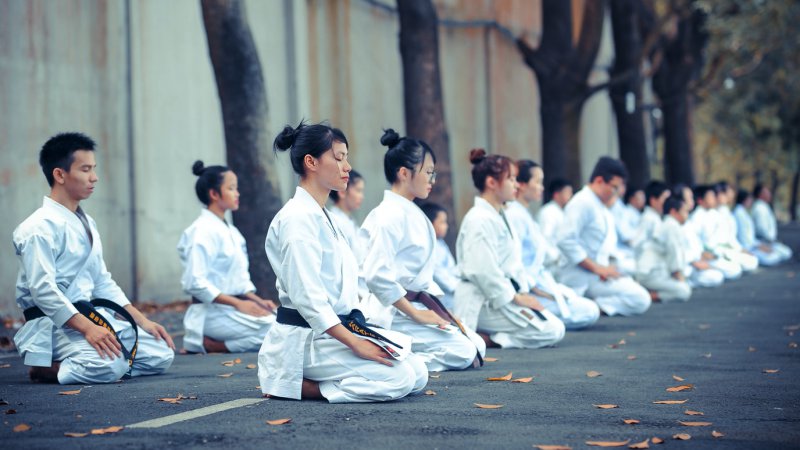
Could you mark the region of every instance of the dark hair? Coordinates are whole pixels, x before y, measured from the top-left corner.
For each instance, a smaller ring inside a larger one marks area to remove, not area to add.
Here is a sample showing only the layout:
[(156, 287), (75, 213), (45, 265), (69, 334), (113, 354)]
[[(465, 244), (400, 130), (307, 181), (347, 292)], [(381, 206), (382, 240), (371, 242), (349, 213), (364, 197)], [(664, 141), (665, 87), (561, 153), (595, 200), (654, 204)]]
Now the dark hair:
[(747, 198), (751, 196), (750, 192), (747, 191), (743, 189), (740, 189), (737, 191), (736, 202), (737, 205), (742, 204), (742, 206), (747, 199)]
[(224, 179), (224, 174), (230, 170), (228, 167), (219, 165), (205, 167), (203, 161), (197, 159), (192, 166), (192, 173), (198, 177), (195, 186), (196, 195), (201, 202), (207, 206), (210, 204), (210, 199), (209, 190), (213, 190), (218, 193), (221, 193), (220, 189)]
[(473, 165), (472, 172), (472, 177), (474, 185), (480, 192), (484, 192), (486, 178), (491, 177), (496, 180), (500, 181), (503, 175), (510, 172), (513, 161), (509, 158), (505, 156), (495, 154), (487, 155), (484, 149), (477, 148), (471, 150), (469, 154), (470, 161)]
[(726, 192), (729, 186), (727, 182), (723, 180), (718, 182), (714, 185), (714, 188), (717, 193), (721, 193)]
[(324, 123), (308, 125), (302, 120), (295, 129), (288, 125), (276, 136), (272, 148), (276, 152), (290, 149), (290, 159), (294, 171), (301, 176), (305, 174), (304, 157), (308, 155), (318, 158), (324, 153), (332, 148), (334, 141), (349, 145), (343, 132)]
[(609, 182), (615, 176), (622, 178), (623, 180), (627, 180), (628, 176), (627, 170), (623, 162), (617, 159), (605, 156), (604, 156), (599, 159), (594, 168), (589, 180), (591, 183), (596, 177), (600, 176), (605, 182)]
[(716, 193), (714, 186), (710, 185), (697, 185), (693, 190), (695, 201), (702, 200), (709, 191)]
[(679, 211), (684, 204), (683, 198), (676, 196), (671, 196), (666, 199), (663, 209), (663, 215), (667, 215), (673, 210)]
[(672, 187), (672, 196), (679, 196), (683, 199), (683, 190), (690, 187), (686, 184), (681, 182), (674, 184)]
[(561, 191), (567, 187), (572, 188), (572, 183), (565, 178), (557, 177), (550, 181), (548, 188), (549, 195), (551, 196), (556, 193)]
[[(359, 180), (363, 179), (363, 176), (358, 172), (352, 169), (349, 173), (349, 179), (347, 189)], [(338, 202), (340, 198), (338, 191), (332, 190), (330, 193), (330, 197), (334, 202)]]
[(754, 187), (753, 192), (753, 197), (757, 200), (760, 196), (762, 191), (766, 188), (763, 184), (759, 183), (757, 183)]
[(638, 192), (643, 192), (645, 191), (641, 188), (637, 186), (628, 186), (623, 197), (623, 200), (625, 204), (629, 204), (630, 199)]
[(421, 140), (409, 137), (401, 137), (392, 128), (384, 129), (384, 133), (380, 139), (380, 143), (388, 148), (384, 158), (384, 173), (387, 181), (391, 184), (397, 181), (397, 174), (400, 168), (404, 167), (414, 172), (417, 166), (423, 164), (424, 160), (426, 154), (430, 154), (434, 163), (436, 163), (436, 158), (434, 152), (428, 144)]
[(95, 150), (95, 142), (89, 137), (81, 133), (75, 132), (68, 132), (58, 134), (50, 138), (42, 147), (39, 154), (39, 163), (50, 187), (54, 185), (53, 169), (59, 168), (68, 172), (74, 159), (74, 152), (80, 150), (91, 151)]
[(431, 222), (434, 222), (439, 213), (447, 213), (447, 210), (442, 206), (436, 203), (431, 202), (427, 202), (420, 207), (425, 215), (426, 215)]
[(650, 181), (646, 186), (644, 190), (646, 198), (646, 204), (649, 206), (652, 199), (656, 199), (660, 197), (665, 192), (669, 192), (668, 186), (664, 183), (660, 181)]
[(532, 169), (539, 167), (541, 167), (539, 164), (531, 160), (525, 159), (521, 159), (523, 160), (518, 160), (516, 164), (518, 169), (517, 181), (520, 183), (528, 183), (532, 176)]

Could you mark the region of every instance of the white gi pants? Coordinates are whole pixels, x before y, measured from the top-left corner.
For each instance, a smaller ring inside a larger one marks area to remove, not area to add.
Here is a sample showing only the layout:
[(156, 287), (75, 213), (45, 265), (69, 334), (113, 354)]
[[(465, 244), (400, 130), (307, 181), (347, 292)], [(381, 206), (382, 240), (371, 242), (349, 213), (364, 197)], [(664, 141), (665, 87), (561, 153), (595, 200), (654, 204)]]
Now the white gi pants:
[(416, 355), (412, 353), (403, 361), (392, 360), (392, 367), (358, 357), (346, 346), (335, 339), (319, 339), (314, 341), (313, 351), (307, 351), (304, 360), (303, 377), (318, 382), (322, 395), (331, 403), (375, 402), (394, 400), (419, 392), (426, 386), (428, 379), (428, 371), (423, 361)]
[(778, 242), (774, 242), (771, 244), (772, 250), (771, 252), (764, 252), (757, 246), (750, 250), (757, 257), (760, 264), (766, 266), (774, 266), (779, 264), (792, 258), (792, 250), (787, 246)]
[(723, 273), (726, 280), (734, 280), (740, 278), (742, 274), (742, 267), (738, 264), (732, 261), (727, 260), (722, 258), (717, 258), (709, 262), (709, 265), (713, 268)]
[[(600, 316), (600, 310), (596, 302), (584, 297), (576, 295), (565, 297), (565, 302), (569, 313), (569, 317), (563, 317), (556, 301), (536, 296), (541, 304), (560, 319), (564, 323), (566, 330), (576, 330), (585, 328), (596, 323)], [(569, 289), (567, 286), (559, 285), (564, 289)]]
[(704, 270), (699, 270), (693, 267), (692, 269), (691, 275), (686, 278), (691, 288), (704, 287), (715, 287), (720, 285), (724, 282), (725, 276), (722, 271), (712, 268)]
[[(81, 333), (68, 327), (58, 328), (54, 326), (53, 335), (53, 357), (55, 361), (61, 361), (58, 377), (59, 384), (95, 384), (116, 382), (129, 370), (128, 361), (123, 357), (108, 359), (102, 358)], [(164, 373), (170, 366), (174, 358), (174, 351), (162, 340), (157, 341), (152, 335), (139, 328), (138, 348), (131, 372), (132, 377)], [(112, 311), (102, 308), (97, 308), (113, 328), (127, 348), (131, 347), (134, 341), (135, 335), (129, 321), (116, 319)]]
[(683, 301), (682, 302), (688, 301), (691, 296), (692, 290), (688, 282), (675, 279), (665, 271), (654, 270), (647, 274), (641, 274), (637, 275), (637, 281), (644, 287), (649, 290), (656, 292), (658, 298), (663, 302)]
[(561, 272), (561, 282), (570, 287), (577, 293), (593, 299), (604, 313), (610, 316), (617, 315), (630, 316), (644, 313), (650, 307), (651, 301), (648, 291), (630, 277), (624, 276), (619, 278), (602, 281), (598, 275), (587, 271), (577, 266), (570, 266)]
[[(468, 336), (463, 335), (460, 331), (450, 332), (435, 329), (431, 327), (417, 323), (400, 312), (396, 312), (391, 325), (391, 329), (405, 334), (412, 337), (412, 351), (424, 361), (429, 371), (437, 372), (451, 370), (459, 370), (470, 368), (478, 350), (483, 358), (486, 351), (485, 342), (475, 333), (467, 328)], [(417, 303), (411, 303), (419, 309), (426, 309)]]
[(743, 272), (750, 272), (755, 271), (758, 267), (758, 258), (753, 255), (745, 253), (743, 251), (727, 248), (720, 251), (723, 258), (740, 266)]
[(538, 348), (555, 345), (562, 340), (565, 334), (565, 324), (549, 310), (540, 311), (548, 319), (542, 323), (542, 329), (540, 330), (529, 324), (523, 327), (512, 321), (500, 309), (490, 308), (484, 305), (481, 309), (478, 319), (477, 329), (490, 334), (490, 339), (504, 348)]

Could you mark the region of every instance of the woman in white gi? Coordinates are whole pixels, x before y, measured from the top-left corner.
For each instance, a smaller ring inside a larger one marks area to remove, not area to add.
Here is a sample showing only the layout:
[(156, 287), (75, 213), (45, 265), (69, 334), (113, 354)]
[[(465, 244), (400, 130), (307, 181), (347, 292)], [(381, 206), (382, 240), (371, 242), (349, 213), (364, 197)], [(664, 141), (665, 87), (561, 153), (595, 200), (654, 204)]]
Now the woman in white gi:
[(733, 214), (736, 221), (737, 239), (741, 246), (755, 255), (758, 259), (760, 264), (766, 266), (774, 266), (783, 261), (783, 256), (779, 251), (775, 251), (773, 247), (768, 243), (762, 242), (756, 239), (755, 234), (755, 226), (749, 212), (753, 203), (753, 196), (747, 191), (740, 189), (737, 194), (736, 203)]
[(435, 245), (433, 257), (435, 266), (433, 276), (433, 280), (443, 291), (444, 295), (440, 300), (445, 307), (452, 311), (454, 304), (454, 296), (455, 289), (460, 279), (460, 275), (454, 257), (445, 240), (449, 227), (447, 214), (447, 210), (440, 205), (429, 201), (420, 207), (433, 226), (437, 240)]
[(560, 257), (560, 253), (555, 245), (548, 242), (542, 234), (539, 225), (534, 221), (529, 209), (530, 203), (541, 201), (544, 188), (543, 184), (544, 174), (542, 168), (532, 160), (521, 160), (516, 163), (518, 173), (517, 177), (518, 187), (515, 201), (509, 201), (506, 205), (505, 213), (517, 237), (521, 249), (522, 259), (528, 275), (530, 286), (540, 291), (539, 301), (563, 321), (567, 329), (582, 329), (595, 323), (601, 314), (596, 303), (586, 298), (578, 296), (571, 288), (557, 282), (547, 267)]
[[(686, 220), (681, 227), (683, 232), (683, 245), (688, 263), (684, 268), (684, 275), (692, 288), (703, 287), (715, 287), (721, 285), (726, 277), (722, 271), (711, 266), (715, 256), (705, 250), (690, 220)], [(679, 184), (673, 187), (672, 196), (683, 199), (686, 211), (691, 211), (695, 207), (693, 190), (685, 185)], [(721, 261), (729, 266), (729, 269), (738, 269), (738, 267), (727, 261)]]
[[(358, 269), (355, 257), (324, 206), (332, 190), (346, 190), (351, 168), (347, 161), (348, 151), (346, 138), (341, 131), (323, 124), (307, 125), (301, 123), (296, 129), (288, 126), (275, 138), (274, 147), (277, 152), (289, 150), (293, 170), (300, 175), (300, 183), (293, 198), (279, 211), (270, 224), (265, 244), (268, 259), (276, 275), (281, 307), (275, 324), (270, 328), (259, 353), (258, 374), (262, 391), (265, 395), (295, 399), (306, 398), (323, 398), (332, 403), (386, 401), (400, 398), (423, 389), (427, 381), (427, 371), (423, 362), (412, 353), (402, 361), (391, 361), (384, 350), (371, 342), (358, 337), (342, 325), (339, 315), (349, 315), (358, 305), (357, 289)], [(295, 319), (292, 324), (282, 318), (282, 312)]]
[(628, 173), (621, 161), (607, 157), (601, 157), (594, 168), (588, 184), (574, 196), (566, 208), (566, 222), (558, 241), (559, 248), (569, 261), (569, 265), (559, 272), (559, 281), (574, 289), (579, 294), (594, 299), (605, 314), (626, 316), (644, 313), (650, 307), (651, 301), (649, 292), (631, 278), (620, 274), (615, 266), (610, 264), (610, 258), (616, 247), (617, 236), (614, 224), (614, 219), (608, 207), (613, 202), (625, 181)]
[(429, 371), (459, 370), (471, 367), (478, 354), (485, 355), (485, 344), (473, 331), (466, 330), (466, 336), (456, 327), (416, 300), (416, 293), (425, 293), (440, 298), (444, 293), (433, 280), (435, 262), (433, 258), (436, 238), (432, 224), (413, 200), (427, 198), (432, 189), (436, 174), (434, 170), (435, 158), (433, 151), (426, 143), (409, 137), (400, 137), (393, 129), (386, 129), (380, 143), (388, 148), (384, 158), (384, 173), (391, 188), (385, 191), (383, 201), (366, 216), (360, 231), (361, 246), (366, 250), (360, 267), (370, 294), (367, 300), (370, 321), (412, 336), (414, 340), (412, 350), (424, 359)]
[(192, 297), (192, 305), (188, 308), (184, 317), (184, 348), (190, 352), (253, 352), (258, 350), (270, 326), (274, 321), (274, 311), (277, 307), (272, 301), (263, 299), (255, 294), (255, 287), (251, 281), (245, 240), (237, 228), (226, 219), (225, 212), (239, 209), (239, 195), (236, 174), (225, 166), (206, 166), (199, 160), (193, 164), (192, 171), (198, 178), (195, 185), (196, 196), (205, 206), (196, 220), (183, 232), (177, 247), (184, 270), (181, 282), (184, 292)]
[[(685, 278), (684, 270), (688, 263), (684, 246), (684, 233), (682, 226), (688, 218), (688, 207), (681, 198), (669, 196), (658, 202), (658, 206), (652, 201), (648, 202), (651, 212), (660, 209), (666, 213), (663, 219), (656, 225), (658, 232), (652, 235), (637, 247), (637, 271), (636, 278), (639, 283), (650, 291), (654, 301), (670, 302), (675, 301), (688, 301), (691, 295), (691, 288)], [(663, 193), (659, 194), (660, 188), (656, 191), (651, 189), (647, 198), (654, 199), (663, 197)]]
[(763, 242), (770, 244), (774, 250), (780, 254), (783, 261), (791, 260), (793, 253), (791, 248), (777, 240), (777, 222), (774, 213), (770, 204), (772, 200), (772, 193), (766, 186), (759, 184), (754, 187), (753, 194), (755, 198), (751, 211), (751, 215), (754, 221), (756, 238)]
[(523, 265), (519, 241), (503, 212), (503, 204), (514, 199), (517, 187), (516, 167), (509, 158), (499, 155), (487, 155), (483, 149), (473, 149), (470, 153), (473, 183), (480, 194), (475, 197), (474, 204), (463, 219), (457, 240), (456, 251), (457, 262), (463, 278), (456, 289), (456, 302), (455, 311), (469, 327), (476, 327), (490, 346), (499, 346), (505, 348), (536, 348), (554, 345), (563, 339), (566, 325), (530, 293), (529, 277)]
[[(14, 337), (15, 344), (26, 365), (31, 366), (30, 376), (34, 381), (87, 384), (116, 382), (127, 372), (132, 376), (160, 374), (170, 367), (174, 357), (174, 345), (170, 336), (161, 325), (149, 320), (132, 305), (106, 269), (100, 237), (94, 220), (81, 209), (80, 202), (91, 196), (97, 182), (94, 141), (81, 133), (64, 133), (52, 137), (41, 149), (39, 161), (51, 189), (50, 194), (44, 198), (42, 206), (18, 226), (13, 233), (13, 243), (20, 262), (16, 285), (17, 304), (24, 310), (26, 321)], [(104, 298), (123, 309), (134, 319), (135, 325), (115, 317), (115, 311), (102, 307), (96, 308), (116, 333), (94, 323), (76, 309), (75, 303)], [(136, 331), (133, 326), (138, 328), (138, 347), (132, 366), (121, 352), (120, 340), (128, 350), (132, 349)]]
[(717, 210), (717, 196), (714, 185), (698, 185), (693, 189), (696, 206), (690, 217), (689, 222), (704, 250), (713, 258), (710, 262), (711, 266), (723, 272), (726, 279), (736, 279), (742, 276), (743, 268), (739, 262), (726, 258), (721, 249), (717, 244), (718, 238), (716, 234), (718, 230), (719, 214)]
[(358, 257), (360, 253), (357, 247), (357, 235), (359, 227), (353, 217), (353, 213), (360, 208), (364, 198), (365, 181), (362, 175), (354, 170), (350, 170), (350, 177), (347, 188), (344, 192), (331, 191), (330, 198), (334, 203), (329, 210), (332, 216), (344, 233), (344, 237), (348, 244)]
[[(659, 234), (659, 228), (662, 223), (662, 217), (664, 214), (664, 203), (671, 194), (669, 187), (665, 183), (655, 180), (648, 183), (645, 187), (645, 191), (646, 205), (642, 213), (639, 223), (635, 229), (631, 243), (638, 260), (638, 258), (642, 245), (651, 240)], [(613, 218), (617, 219), (616, 214)]]

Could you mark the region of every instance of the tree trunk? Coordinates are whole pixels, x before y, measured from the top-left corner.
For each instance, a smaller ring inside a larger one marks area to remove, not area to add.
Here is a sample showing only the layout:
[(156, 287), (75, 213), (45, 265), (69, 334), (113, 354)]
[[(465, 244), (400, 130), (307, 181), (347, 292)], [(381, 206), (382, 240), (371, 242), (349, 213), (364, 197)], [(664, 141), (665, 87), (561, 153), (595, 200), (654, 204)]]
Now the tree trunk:
[(662, 103), (661, 108), (663, 112), (663, 131), (665, 142), (664, 166), (666, 179), (670, 184), (683, 183), (689, 186), (694, 186), (694, 179), (689, 127), (688, 96), (685, 92), (681, 95), (677, 95), (669, 101)]
[(535, 73), (540, 96), (540, 105), (542, 128), (542, 163), (545, 174), (545, 185), (555, 177), (565, 177), (580, 186), (580, 152), (578, 136), (580, 132), (580, 114), (589, 89), (587, 79), (598, 53), (606, 4), (605, 0), (586, 1), (578, 43), (573, 45), (572, 2), (567, 0), (542, 0), (543, 29), (541, 41), (537, 49), (532, 49), (523, 38), (517, 39), (517, 46), (527, 64)]
[(275, 276), (268, 262), (264, 247), (268, 222), (277, 212), (282, 204), (279, 192), (273, 181), (277, 179), (274, 167), (265, 165), (260, 155), (269, 148), (269, 137), (267, 133), (267, 105), (265, 85), (260, 62), (247, 20), (244, 2), (239, 0), (201, 0), (201, 5), (211, 61), (214, 71), (221, 106), (225, 137), (227, 164), (238, 176), (238, 188), (241, 194), (239, 210), (233, 213), (234, 222), (246, 239), (249, 258), (251, 278), (261, 295), (277, 298), (275, 287)]
[(798, 197), (798, 190), (800, 187), (800, 169), (795, 171), (793, 178), (792, 184), (790, 201), (789, 208), (791, 220), (792, 222), (796, 222), (798, 219), (797, 215)]
[(615, 58), (611, 73), (612, 79), (628, 73), (632, 74), (623, 81), (610, 86), (610, 95), (616, 118), (619, 144), (620, 158), (626, 165), (629, 172), (629, 184), (641, 188), (650, 180), (650, 168), (646, 147), (643, 112), (641, 108), (641, 78), (639, 74), (643, 35), (639, 25), (640, 0), (611, 0), (610, 7), (615, 49)]
[(437, 160), (436, 165), (437, 179), (428, 201), (437, 202), (448, 211), (449, 231), (446, 240), (453, 247), (456, 238), (455, 213), (452, 186), (449, 140), (445, 120), (439, 60), (438, 19), (436, 10), (431, 0), (397, 0), (400, 27), (399, 42), (403, 71), (403, 80), (406, 129), (407, 135), (424, 141), (430, 145), (435, 152)]

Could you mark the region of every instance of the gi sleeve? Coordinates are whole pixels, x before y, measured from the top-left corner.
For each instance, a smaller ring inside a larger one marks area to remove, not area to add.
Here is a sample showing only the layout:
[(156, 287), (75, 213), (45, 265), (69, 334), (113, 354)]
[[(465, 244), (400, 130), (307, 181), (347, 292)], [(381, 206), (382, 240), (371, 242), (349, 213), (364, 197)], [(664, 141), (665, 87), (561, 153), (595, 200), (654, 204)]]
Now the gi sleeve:
[(361, 241), (367, 243), (362, 267), (362, 271), (368, 288), (378, 299), (382, 304), (388, 306), (405, 296), (407, 292), (397, 280), (398, 276), (395, 266), (395, 261), (398, 251), (398, 245), (403, 236), (400, 224), (380, 224), (373, 222), (361, 227), (360, 233), (362, 237)]
[(513, 301), (513, 297), (516, 293), (510, 281), (505, 275), (501, 267), (500, 259), (496, 253), (497, 245), (494, 241), (497, 237), (491, 227), (486, 226), (484, 220), (484, 224), (477, 224), (464, 231), (465, 235), (459, 250), (464, 253), (459, 255), (459, 266), (464, 277), (479, 288), (490, 306), (494, 308), (500, 308)]
[(588, 207), (584, 205), (573, 203), (569, 203), (565, 211), (565, 217), (562, 230), (558, 235), (558, 247), (567, 259), (570, 264), (576, 265), (588, 257), (588, 253), (581, 243), (580, 236), (586, 224), (587, 220), (591, 215)]
[(184, 234), (178, 247), (183, 253), (184, 270), (181, 281), (184, 292), (204, 303), (211, 303), (221, 294), (221, 290), (211, 283), (208, 279), (209, 266), (216, 254), (216, 247), (213, 236), (204, 236), (195, 232), (190, 236)]

